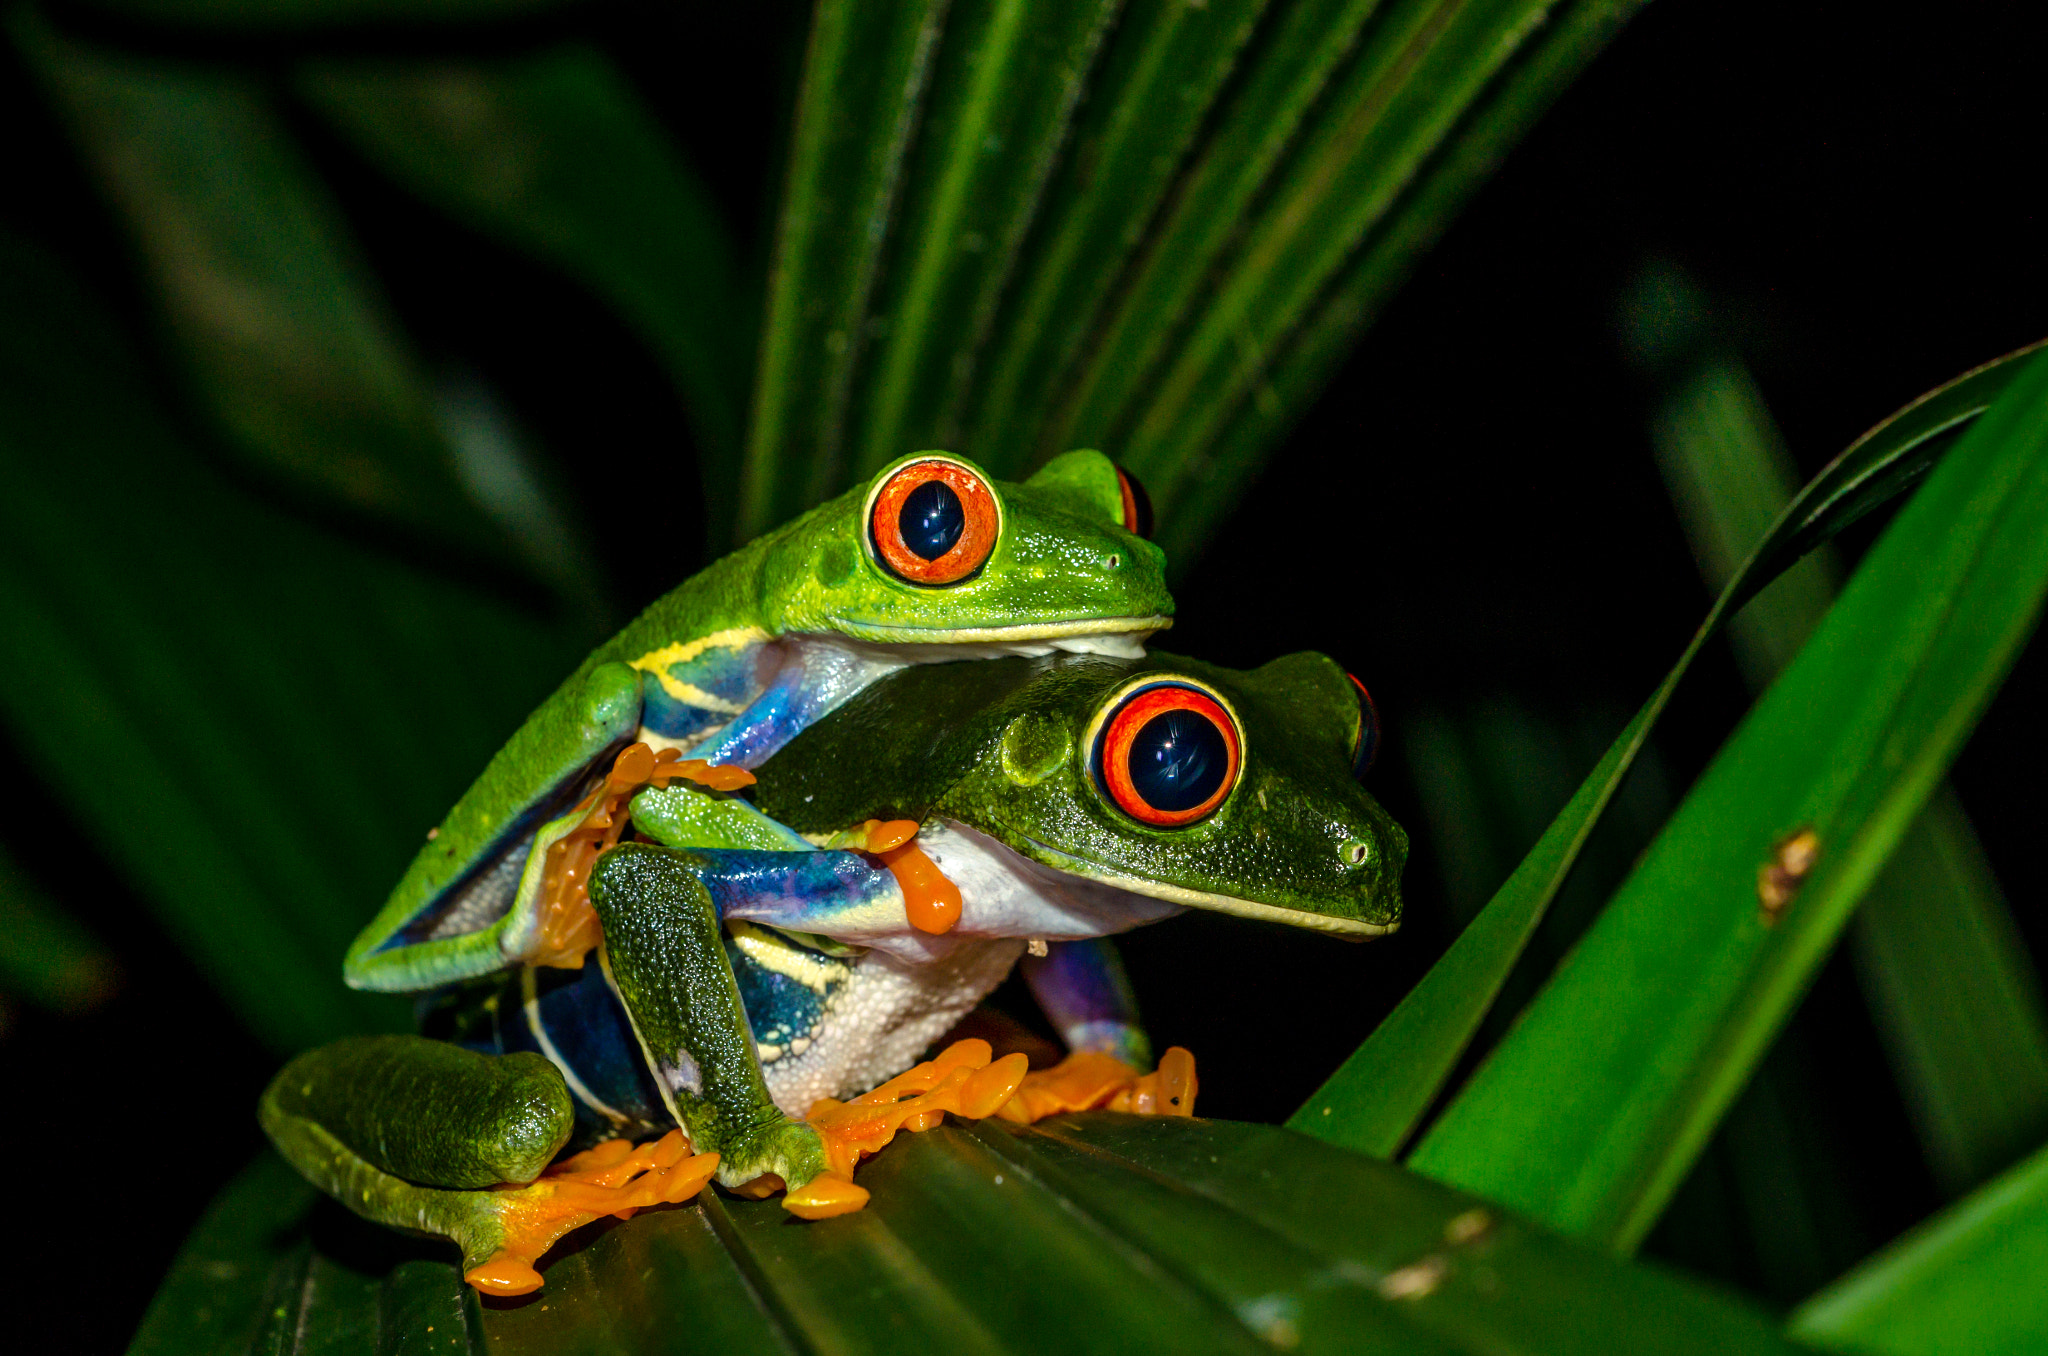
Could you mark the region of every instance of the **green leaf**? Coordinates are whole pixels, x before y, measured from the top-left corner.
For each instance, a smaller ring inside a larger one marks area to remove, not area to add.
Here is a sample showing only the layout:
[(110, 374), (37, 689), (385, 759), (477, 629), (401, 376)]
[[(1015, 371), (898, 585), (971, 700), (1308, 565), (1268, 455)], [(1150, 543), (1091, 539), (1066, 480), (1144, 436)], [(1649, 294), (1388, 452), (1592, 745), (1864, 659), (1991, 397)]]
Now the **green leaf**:
[(1143, 475), (1159, 508), (1169, 554), (1185, 563), (1408, 266), (1511, 144), (1640, 0), (1315, 0), (1282, 6), (1239, 0), (1201, 6), (1154, 0), (1078, 0), (1031, 6), (1013, 0), (984, 7), (896, 9), (862, 23), (843, 4), (823, 4), (814, 28), (780, 233), (743, 493), (742, 534), (789, 516), (892, 457), (923, 446), (954, 446), (1011, 475), (1073, 445), (1103, 446)]
[(2042, 346), (2035, 345), (1981, 366), (1913, 402), (1862, 436), (1817, 475), (1785, 511), (1720, 596), (1678, 662), (1493, 899), (1402, 1003), (1287, 1123), (1290, 1127), (1369, 1154), (1392, 1155), (1406, 1142), (1440, 1091), (1607, 808), (1644, 747), (1648, 735), (1702, 648), (1733, 612), (1798, 558), (1917, 479), (1948, 446), (1947, 435), (1979, 415)]
[(818, 0), (796, 113), (788, 181), (778, 229), (735, 537), (744, 540), (833, 494), (847, 478), (847, 418), (889, 227), (902, 194), (907, 163), (951, 0), (863, 9), (847, 0)]
[(504, 538), (473, 501), (437, 424), (431, 392), (339, 216), (256, 81), (221, 69), (92, 51), (57, 34), (24, 8), (13, 12), (11, 33), (76, 130), (78, 141), (134, 234), (171, 334), (199, 397), (225, 431), (227, 446), (253, 466), (296, 490), (482, 555), (503, 555)]
[(539, 619), (475, 587), (436, 577), (285, 514), (219, 474), (154, 404), (136, 358), (99, 309), (48, 256), (0, 236), (0, 619), (13, 661), (0, 667), (0, 715), (39, 772), (253, 1029), (278, 1049), (295, 1049), (351, 1030), (404, 1025), (400, 1005), (347, 991), (337, 981), (342, 952), (470, 773), (596, 637)]
[(296, 87), (372, 160), (415, 193), (471, 226), (561, 267), (589, 287), (641, 333), (671, 374), (695, 436), (706, 483), (707, 519), (723, 532), (730, 516), (741, 441), (741, 403), (752, 355), (752, 320), (740, 295), (735, 244), (709, 192), (615, 66), (597, 50), (573, 46), (500, 59), (463, 61), (325, 60), (306, 64)]
[(853, 473), (862, 474), (909, 450), (942, 444), (975, 355), (992, 333), (1001, 296), (1044, 198), (1098, 49), (1123, 0), (997, 0), (986, 6), (962, 6), (952, 12), (906, 185), (894, 257), (873, 309), (882, 326), (856, 418)]
[[(575, 1234), (545, 1267), (546, 1288), (530, 1301), (479, 1303), (465, 1295), (452, 1259), (347, 1219), (330, 1203), (311, 1210), (268, 1155), (218, 1203), (185, 1250), (130, 1352), (134, 1356), (260, 1351), (288, 1356), (353, 1333), (381, 1333), (388, 1349), (423, 1340), (430, 1319), (441, 1350), (568, 1356), (574, 1353), (1143, 1350), (1451, 1353), (1700, 1353), (1705, 1356), (1794, 1351), (1761, 1315), (1677, 1279), (1597, 1254), (1390, 1165), (1364, 1160), (1271, 1127), (1091, 1114), (1025, 1130), (991, 1122), (906, 1135), (860, 1169), (875, 1198), (864, 1212), (816, 1224), (794, 1223), (776, 1201), (744, 1202), (710, 1190), (696, 1203)], [(397, 1317), (401, 1298), (420, 1317)]]
[[(1594, 927), (1409, 1158), (1416, 1170), (1491, 1196), (1572, 1233), (1628, 1249), (1645, 1233), (1912, 817), (1919, 811), (2031, 630), (2048, 583), (2048, 356), (2029, 361), (1890, 526), (1811, 641), (1730, 740)], [(1789, 901), (1761, 905), (1764, 871), (1794, 860), (1782, 845), (1811, 832), (1819, 855), (1795, 873)]]
[[(983, 357), (957, 371), (937, 427), (939, 440), (972, 447), (979, 461), (1003, 474), (1019, 474), (1029, 466), (1042, 425), (1020, 416), (1046, 391), (1059, 389), (1085, 351), (1092, 328), (1144, 234), (1266, 6), (1266, 0), (1215, 0), (1199, 6), (1180, 0), (1131, 0), (1090, 87), (1082, 117), (1034, 231), (1034, 238)], [(1254, 77), (1301, 91), (1303, 72), (1269, 59)], [(1282, 17), (1280, 23), (1300, 31), (1303, 17), (1325, 7), (1311, 2)], [(970, 397), (965, 388), (978, 367), (987, 369), (980, 394)], [(963, 421), (960, 407), (971, 397), (987, 415)], [(1218, 214), (1208, 224), (1226, 229), (1232, 217)], [(1355, 2), (1345, 7), (1355, 15), (1368, 7)]]
[(1931, 1221), (1925, 1223), (1803, 1305), (1792, 1317), (1788, 1331), (1800, 1340), (1823, 1348), (1882, 1356), (1936, 1356), (1940, 1353), (1967, 1352), (1975, 1356), (2020, 1356), (2040, 1350), (2042, 1333), (2048, 1330), (2048, 1290), (2040, 1282), (2048, 1267), (2048, 1149), (2044, 1149)]
[(0, 850), (0, 997), (18, 997), (57, 1012), (77, 1012), (91, 1009), (110, 995), (118, 980), (117, 966), (98, 943), (21, 870), (10, 854)]
[(1938, 1184), (1953, 1195), (1985, 1180), (2048, 1137), (2048, 1019), (2044, 1019), (2039, 979), (1972, 826), (1951, 792), (1939, 790), (1901, 841), (1860, 908), (1850, 938), (1858, 972)]
[(1123, 336), (1098, 345), (1060, 440), (1116, 448), (1152, 491), (1169, 557), (1187, 559), (1229, 511), (1272, 447), (1304, 411), (1414, 261), (1542, 111), (1637, 7), (1640, 0), (1493, 0), (1410, 0), (1380, 9), (1321, 110), (1260, 189), (1256, 209), (1218, 241), (1198, 222), (1201, 245), (1227, 244), (1211, 278), (1182, 248), (1162, 243), (1117, 319)]
[[(1851, 947), (1882, 1038), (1938, 1182), (1953, 1195), (1983, 1181), (2048, 1136), (2048, 1033), (2035, 972), (1963, 809), (1946, 789), (1937, 792), (1872, 884), (1851, 927)], [(1709, 351), (1683, 370), (1662, 402), (1653, 430), (1658, 459), (1709, 587), (1719, 590), (1793, 493), (1791, 464), (1759, 392), (1737, 359)], [(1765, 687), (1820, 623), (1834, 595), (1834, 562), (1819, 550), (1791, 568), (1731, 621), (1731, 640), (1753, 687)], [(1662, 275), (1637, 289), (1666, 330), (1697, 324), (1706, 307), (1677, 275)]]

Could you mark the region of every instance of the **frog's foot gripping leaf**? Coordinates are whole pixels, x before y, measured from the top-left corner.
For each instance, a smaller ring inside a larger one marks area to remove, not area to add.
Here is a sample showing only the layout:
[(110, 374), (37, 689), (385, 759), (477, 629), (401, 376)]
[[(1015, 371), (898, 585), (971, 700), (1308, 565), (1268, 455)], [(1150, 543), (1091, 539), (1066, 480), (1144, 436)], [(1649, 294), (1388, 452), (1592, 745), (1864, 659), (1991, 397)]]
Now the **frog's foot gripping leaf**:
[[(542, 1279), (532, 1264), (567, 1232), (608, 1215), (624, 1219), (649, 1206), (678, 1203), (693, 1198), (711, 1180), (719, 1161), (718, 1153), (691, 1154), (688, 1140), (680, 1129), (637, 1148), (625, 1140), (610, 1140), (553, 1165), (532, 1185), (500, 1187), (486, 1194), (494, 1228), (478, 1231), (496, 1244), (485, 1259), (465, 1269), (464, 1280), (482, 1293), (506, 1296), (523, 1295), (541, 1287)], [(467, 1263), (483, 1239), (464, 1240)]]
[(784, 1196), (784, 1209), (806, 1219), (820, 1219), (859, 1210), (867, 1203), (870, 1194), (850, 1180), (858, 1160), (885, 1147), (899, 1130), (925, 1131), (941, 1123), (948, 1112), (970, 1119), (986, 1118), (1012, 1099), (1026, 1075), (1026, 1058), (1018, 1053), (994, 1061), (987, 1041), (970, 1039), (956, 1042), (932, 1060), (920, 1064), (849, 1102), (822, 1099), (811, 1106), (807, 1119), (823, 1140), (828, 1167), (808, 1184)]
[(1012, 1122), (1027, 1124), (1061, 1113), (1092, 1109), (1106, 1109), (1144, 1115), (1192, 1116), (1198, 1087), (1193, 1056), (1185, 1048), (1169, 1047), (1152, 1073), (1142, 1074), (1134, 1067), (1106, 1053), (1087, 1051), (1073, 1053), (1053, 1068), (1027, 1074), (1015, 1095), (995, 1113)]

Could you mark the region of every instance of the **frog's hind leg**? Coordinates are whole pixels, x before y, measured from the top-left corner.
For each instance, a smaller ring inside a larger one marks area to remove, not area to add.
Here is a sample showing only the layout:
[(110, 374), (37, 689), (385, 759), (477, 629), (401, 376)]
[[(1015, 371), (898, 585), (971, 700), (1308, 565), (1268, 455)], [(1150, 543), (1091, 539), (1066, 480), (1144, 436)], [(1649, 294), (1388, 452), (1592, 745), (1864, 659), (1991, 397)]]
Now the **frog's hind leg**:
[(601, 922), (606, 947), (602, 957), (672, 1113), (697, 1145), (722, 1154), (718, 1180), (736, 1187), (764, 1178), (800, 1188), (827, 1166), (819, 1136), (811, 1126), (790, 1119), (774, 1104), (762, 1072), (752, 1029), (726, 952), (718, 907), (703, 879), (705, 860), (690, 851), (632, 842), (608, 851), (591, 870), (588, 893)]
[(533, 1262), (564, 1233), (590, 1220), (695, 1195), (716, 1167), (716, 1154), (692, 1156), (680, 1131), (639, 1149), (616, 1140), (548, 1168), (574, 1128), (569, 1094), (559, 1071), (539, 1054), (485, 1055), (418, 1036), (348, 1038), (302, 1055), (286, 1066), (263, 1095), (258, 1114), (274, 1145), (304, 1176), (359, 1215), (389, 1226), (447, 1237), (463, 1250), (466, 1280), (487, 1293), (522, 1294), (540, 1286)]

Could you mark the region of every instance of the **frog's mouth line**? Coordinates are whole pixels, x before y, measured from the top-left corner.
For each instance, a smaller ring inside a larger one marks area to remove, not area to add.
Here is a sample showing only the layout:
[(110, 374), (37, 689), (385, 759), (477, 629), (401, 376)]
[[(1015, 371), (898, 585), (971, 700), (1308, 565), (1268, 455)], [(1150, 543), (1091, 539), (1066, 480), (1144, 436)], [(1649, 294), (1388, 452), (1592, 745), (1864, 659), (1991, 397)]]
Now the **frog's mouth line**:
[(1020, 839), (1043, 864), (1081, 878), (1106, 884), (1133, 893), (1195, 908), (1328, 933), (1356, 940), (1390, 934), (1399, 929), (1399, 922), (1377, 923), (1335, 917), (1104, 872), (1090, 863), (1026, 836)]
[(996, 653), (1036, 655), (1058, 650), (1126, 658), (1142, 657), (1142, 643), (1153, 634), (1172, 626), (1171, 616), (1154, 615), (1142, 617), (1095, 619), (990, 627), (924, 627), (884, 625), (858, 622), (834, 616), (828, 619), (848, 637), (893, 648), (932, 645), (945, 647), (948, 659), (976, 657), (962, 652), (964, 646), (979, 645), (1002, 647)]

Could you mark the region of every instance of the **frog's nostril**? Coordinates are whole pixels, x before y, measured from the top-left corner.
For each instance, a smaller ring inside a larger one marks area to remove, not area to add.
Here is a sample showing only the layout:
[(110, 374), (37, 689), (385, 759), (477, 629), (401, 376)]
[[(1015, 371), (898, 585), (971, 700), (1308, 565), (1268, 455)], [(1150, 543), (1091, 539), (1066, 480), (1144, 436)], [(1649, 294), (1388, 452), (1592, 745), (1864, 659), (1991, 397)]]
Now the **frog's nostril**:
[(1111, 553), (1107, 559), (1107, 567), (1112, 570), (1120, 569), (1122, 565), (1122, 556), (1118, 553)]
[(1347, 864), (1355, 867), (1364, 864), (1371, 855), (1370, 844), (1363, 840), (1353, 840), (1345, 843), (1339, 851)]

